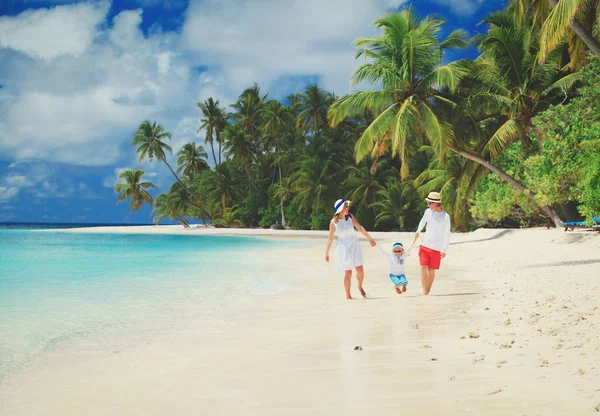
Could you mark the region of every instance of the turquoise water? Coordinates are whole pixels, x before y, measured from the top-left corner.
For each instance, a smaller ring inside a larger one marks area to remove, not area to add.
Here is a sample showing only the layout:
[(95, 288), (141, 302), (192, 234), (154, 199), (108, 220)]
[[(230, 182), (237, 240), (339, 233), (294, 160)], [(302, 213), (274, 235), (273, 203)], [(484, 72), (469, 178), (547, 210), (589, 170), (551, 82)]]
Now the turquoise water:
[(264, 252), (275, 253), (297, 243), (250, 237), (112, 234), (86, 234), (9, 229), (0, 229), (0, 381), (26, 367), (51, 352), (74, 341), (93, 340), (114, 348), (123, 343), (150, 342), (155, 339), (172, 337), (184, 332), (203, 330), (203, 321), (228, 319), (251, 308), (264, 296), (286, 290), (293, 283), (280, 277), (286, 275), (282, 257), (275, 255), (265, 259)]

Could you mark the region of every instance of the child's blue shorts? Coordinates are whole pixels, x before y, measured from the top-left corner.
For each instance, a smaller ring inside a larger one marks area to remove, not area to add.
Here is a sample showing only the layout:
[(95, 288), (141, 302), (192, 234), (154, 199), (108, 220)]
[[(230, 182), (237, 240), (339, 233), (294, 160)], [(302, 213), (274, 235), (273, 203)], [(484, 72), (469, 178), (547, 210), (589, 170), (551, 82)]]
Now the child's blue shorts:
[(399, 276), (391, 274), (389, 276), (394, 285), (397, 286), (401, 285), (405, 286), (409, 283), (408, 282), (406, 278), (405, 275), (401, 275)]

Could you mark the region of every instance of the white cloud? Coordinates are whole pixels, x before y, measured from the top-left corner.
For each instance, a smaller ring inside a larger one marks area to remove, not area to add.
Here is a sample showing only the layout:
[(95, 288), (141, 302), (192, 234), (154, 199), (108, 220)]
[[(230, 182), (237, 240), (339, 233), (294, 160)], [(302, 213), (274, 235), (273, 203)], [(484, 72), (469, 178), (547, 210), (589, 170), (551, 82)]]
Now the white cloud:
[(10, 187), (25, 188), (29, 188), (34, 187), (44, 181), (55, 173), (55, 169), (42, 162), (36, 161), (24, 161), (12, 163), (8, 166), (6, 174), (0, 183)]
[(28, 10), (14, 17), (0, 17), (0, 47), (9, 48), (22, 52), (36, 58), (51, 59), (65, 54), (82, 55), (93, 41), (97, 25), (102, 22), (110, 6), (109, 2), (103, 1), (94, 3), (82, 3), (66, 6), (58, 6), (48, 9)]
[[(144, 120), (157, 121), (173, 134), (172, 148), (175, 154), (183, 144), (193, 140), (202, 145), (204, 139), (196, 134), (200, 116), (195, 104), (210, 97), (220, 100), (222, 106), (229, 106), (246, 87), (257, 81), (264, 92), (280, 98), (297, 89), (306, 76), (318, 79), (320, 86), (340, 94), (348, 93), (350, 77), (357, 64), (354, 58), (353, 40), (361, 36), (371, 36), (376, 32), (371, 23), (391, 8), (397, 8), (405, 0), (335, 0), (324, 2), (313, 0), (223, 2), (215, 0), (191, 1), (181, 32), (165, 32), (155, 27), (146, 35), (139, 29), (143, 16), (142, 10), (124, 10), (109, 21), (104, 21), (109, 2), (72, 4), (23, 13), (12, 18), (0, 18), (0, 30), (19, 27), (4, 44), (11, 49), (0, 49), (0, 74), (4, 87), (0, 89), (0, 152), (10, 159), (35, 159), (82, 165), (127, 165), (133, 161), (135, 150), (127, 144), (138, 125)], [(35, 32), (45, 33), (63, 19), (66, 24), (42, 40)], [(167, 170), (155, 168), (159, 173), (158, 179), (172, 182)], [(138, 0), (141, 7), (153, 6), (153, 0)], [(110, 178), (103, 185), (112, 188), (117, 178)]]
[(325, 2), (318, 0), (292, 0), (284, 2), (273, 0), (261, 0), (232, 3), (216, 0), (196, 1), (190, 3), (182, 33), (184, 45), (196, 52), (201, 59), (214, 66), (210, 74), (223, 74), (231, 94), (237, 94), (256, 81), (261, 87), (269, 89), (271, 83), (280, 76), (321, 75), (323, 86), (340, 94), (349, 92), (349, 81), (355, 66), (353, 40), (361, 36), (369, 36), (374, 33), (372, 23), (389, 9), (398, 7), (403, 1), (378, 0), (367, 2), (360, 0), (333, 0)]
[(15, 187), (12, 187), (0, 186), (0, 203), (5, 203), (11, 200), (17, 196), (19, 192), (19, 188)]
[[(134, 130), (145, 119), (156, 120), (168, 129), (175, 127), (185, 108), (194, 114), (196, 82), (190, 75), (190, 65), (177, 50), (177, 34), (155, 32), (146, 38), (139, 28), (142, 10), (123, 11), (113, 19), (114, 25), (98, 33), (99, 41), (91, 45), (85, 53), (79, 56), (64, 56), (51, 60), (33, 59), (13, 54), (6, 60), (10, 65), (0, 68), (0, 77), (6, 80), (0, 92), (0, 151), (18, 160), (33, 158), (58, 162), (87, 165), (105, 165), (119, 161), (120, 146), (129, 141)], [(80, 5), (63, 6), (74, 8)]]

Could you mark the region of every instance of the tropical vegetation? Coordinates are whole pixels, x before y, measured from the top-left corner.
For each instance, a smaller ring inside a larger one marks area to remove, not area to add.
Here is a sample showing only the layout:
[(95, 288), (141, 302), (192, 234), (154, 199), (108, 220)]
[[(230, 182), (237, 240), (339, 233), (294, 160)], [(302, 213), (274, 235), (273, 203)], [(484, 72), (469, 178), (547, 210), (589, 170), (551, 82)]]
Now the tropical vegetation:
[[(485, 17), (486, 32), (470, 37), (463, 29), (447, 33), (446, 23), (438, 17), (418, 15), (410, 6), (374, 21), (378, 35), (354, 41), (360, 63), (351, 80), (357, 90), (341, 97), (313, 85), (282, 100), (271, 99), (256, 83), (243, 91), (229, 107), (210, 97), (199, 103), (198, 130), (205, 142), (189, 142), (177, 151), (175, 168), (169, 163), (171, 134), (155, 121), (142, 121), (131, 142), (141, 160), (163, 163), (174, 177), (174, 183), (154, 200), (147, 191), (155, 185), (140, 181), (143, 171), (127, 170), (126, 183), (115, 187), (120, 202), (130, 197), (132, 210), (153, 203), (153, 221), (171, 220), (187, 226), (192, 222), (209, 222), (218, 227), (269, 226), (278, 223), (296, 229), (326, 229), (333, 212), (333, 201), (341, 197), (352, 201), (352, 210), (369, 230), (413, 230), (425, 208), (423, 198), (429, 191), (439, 190), (456, 229), (468, 230), (478, 226), (506, 226), (559, 225), (563, 220), (588, 219), (600, 212), (600, 50), (600, 8), (596, 0), (510, 0), (506, 7)], [(478, 50), (476, 59), (447, 60), (469, 46)]]

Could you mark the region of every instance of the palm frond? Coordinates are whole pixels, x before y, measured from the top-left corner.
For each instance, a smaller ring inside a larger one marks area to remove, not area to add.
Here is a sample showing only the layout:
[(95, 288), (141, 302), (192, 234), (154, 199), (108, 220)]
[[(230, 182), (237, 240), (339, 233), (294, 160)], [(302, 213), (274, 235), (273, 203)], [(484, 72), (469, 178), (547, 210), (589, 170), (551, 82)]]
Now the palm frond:
[(494, 157), (500, 154), (507, 145), (520, 137), (522, 133), (522, 129), (520, 123), (513, 119), (509, 119), (501, 126), (495, 132), (486, 143), (483, 149), (483, 154), (488, 154)]
[(561, 43), (568, 28), (570, 20), (574, 17), (581, 0), (558, 0), (557, 4), (551, 11), (543, 25), (540, 37), (540, 48), (539, 61), (543, 62), (551, 51), (559, 44)]
[(374, 113), (379, 113), (389, 107), (393, 102), (393, 93), (383, 90), (377, 91), (363, 91), (352, 93), (342, 98), (331, 105), (328, 111), (328, 117), (330, 124), (334, 127), (347, 118), (363, 114), (368, 110)]

